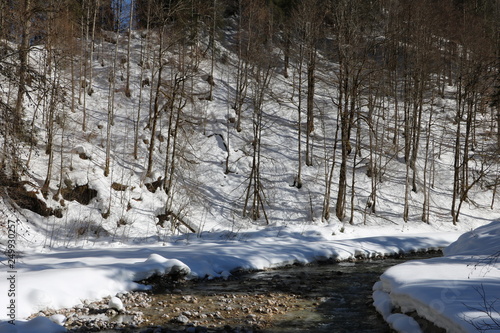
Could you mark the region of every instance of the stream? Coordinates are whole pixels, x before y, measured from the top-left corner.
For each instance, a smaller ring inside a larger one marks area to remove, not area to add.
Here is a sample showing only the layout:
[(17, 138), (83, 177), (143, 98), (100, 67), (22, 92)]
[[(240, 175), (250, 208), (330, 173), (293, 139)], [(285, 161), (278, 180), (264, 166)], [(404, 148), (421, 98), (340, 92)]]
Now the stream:
[(221, 279), (188, 281), (165, 281), (158, 278), (153, 283), (153, 293), (141, 293), (129, 300), (127, 294), (121, 296), (126, 309), (132, 313), (140, 313), (144, 321), (138, 325), (132, 325), (127, 321), (133, 316), (119, 315), (107, 319), (118, 322), (112, 330), (95, 330), (102, 332), (146, 332), (150, 333), (173, 332), (265, 332), (269, 333), (294, 332), (340, 332), (375, 333), (392, 332), (372, 305), (372, 286), (387, 268), (411, 259), (420, 259), (438, 256), (441, 253), (435, 253), (379, 260), (364, 260), (353, 262), (329, 263), (317, 263), (304, 266), (293, 266), (265, 271), (238, 273), (225, 280)]

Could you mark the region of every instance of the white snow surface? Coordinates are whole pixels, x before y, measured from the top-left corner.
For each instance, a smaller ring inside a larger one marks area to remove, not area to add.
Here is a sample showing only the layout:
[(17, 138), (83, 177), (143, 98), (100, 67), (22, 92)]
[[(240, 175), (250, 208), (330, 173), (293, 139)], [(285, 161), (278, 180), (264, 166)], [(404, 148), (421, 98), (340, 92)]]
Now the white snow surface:
[(15, 325), (8, 322), (0, 322), (0, 332), (5, 333), (54, 333), (65, 332), (66, 330), (64, 327), (54, 322), (50, 319), (45, 317), (36, 317), (31, 320), (27, 321), (15, 321)]
[[(331, 258), (346, 260), (362, 255), (369, 258), (396, 253), (442, 248), (455, 240), (461, 234), (457, 232), (405, 233), (393, 230), (392, 234), (387, 228), (371, 228), (371, 237), (361, 237), (369, 231), (365, 228), (353, 228), (351, 233), (332, 234), (333, 226), (309, 227), (307, 231), (301, 231), (299, 227), (271, 227), (258, 231), (243, 233), (228, 239), (227, 232), (204, 233), (197, 237), (180, 236), (170, 243), (133, 246), (126, 244), (119, 245), (114, 243), (102, 248), (54, 249), (26, 249), (22, 256), (16, 264), (17, 293), (16, 298), (16, 319), (25, 319), (31, 315), (48, 308), (55, 309), (74, 306), (80, 304), (85, 300), (95, 300), (122, 292), (147, 288), (135, 282), (157, 273), (167, 273), (173, 268), (183, 270), (190, 277), (223, 277), (236, 268), (253, 269), (263, 269), (295, 263), (306, 263), (316, 260)], [(0, 279), (0, 290), (7, 290), (9, 281), (5, 279)], [(0, 308), (6, 309), (8, 299), (3, 297), (0, 301)], [(5, 310), (1, 312), (0, 317), (7, 321)], [(18, 326), (18, 332), (25, 332), (22, 326)], [(0, 329), (7, 324), (4, 320)]]
[(490, 327), (489, 332), (500, 332), (498, 325), (500, 318), (498, 299), (500, 299), (500, 264), (499, 260), (500, 250), (500, 220), (463, 234), (459, 239), (444, 250), (445, 256), (438, 258), (411, 261), (389, 268), (380, 278), (381, 282), (375, 283), (373, 296), (375, 307), (397, 332), (426, 332), (425, 327), (420, 328), (413, 318), (400, 313), (393, 314), (393, 309), (398, 307), (403, 314), (415, 311), (422, 317), (450, 332), (477, 332)]

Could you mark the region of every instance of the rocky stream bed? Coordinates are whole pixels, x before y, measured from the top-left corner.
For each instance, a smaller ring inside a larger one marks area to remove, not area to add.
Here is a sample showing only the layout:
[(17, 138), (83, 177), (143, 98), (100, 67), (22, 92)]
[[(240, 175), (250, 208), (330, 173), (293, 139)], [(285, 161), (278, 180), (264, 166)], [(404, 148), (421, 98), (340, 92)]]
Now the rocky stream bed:
[[(385, 269), (408, 259), (403, 257), (380, 260), (366, 260), (338, 263), (319, 263), (303, 266), (294, 266), (258, 272), (237, 272), (227, 279), (199, 280), (187, 280), (168, 277), (155, 277), (146, 281), (153, 286), (152, 291), (123, 293), (116, 295), (123, 307), (117, 306), (107, 298), (97, 302), (87, 302), (77, 307), (55, 311), (45, 311), (36, 315), (51, 316), (56, 314), (65, 316), (65, 327), (72, 332), (132, 332), (136, 333), (191, 332), (355, 332), (363, 333), (372, 332), (392, 332), (372, 306), (372, 286)], [(429, 257), (439, 254), (425, 254)]]

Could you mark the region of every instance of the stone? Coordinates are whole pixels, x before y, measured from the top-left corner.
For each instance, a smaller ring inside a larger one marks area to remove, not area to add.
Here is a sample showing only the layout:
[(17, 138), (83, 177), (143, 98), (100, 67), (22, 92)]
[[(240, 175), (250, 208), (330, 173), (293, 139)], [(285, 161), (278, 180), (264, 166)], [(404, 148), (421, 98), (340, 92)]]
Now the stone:
[(187, 324), (189, 322), (189, 318), (187, 316), (180, 314), (182, 315), (180, 315), (173, 319), (173, 321), (181, 324)]

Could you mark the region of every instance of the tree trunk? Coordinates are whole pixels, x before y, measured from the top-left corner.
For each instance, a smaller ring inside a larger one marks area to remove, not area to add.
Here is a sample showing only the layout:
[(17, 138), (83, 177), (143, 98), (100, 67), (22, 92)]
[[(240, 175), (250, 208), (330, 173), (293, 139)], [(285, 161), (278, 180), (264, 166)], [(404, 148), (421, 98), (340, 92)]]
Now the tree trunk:
[(458, 104), (456, 116), (456, 131), (454, 153), (454, 166), (453, 189), (452, 198), (451, 213), (454, 226), (458, 221), (458, 215), (456, 211), (456, 206), (457, 196), (459, 195), (460, 187), (460, 171), (461, 167), (460, 162), (460, 151), (461, 153), (460, 145), (461, 127), (462, 109), (463, 105), (462, 94), (462, 80), (460, 77), (458, 81), (457, 94), (457, 104)]
[(47, 172), (45, 180), (41, 190), (42, 195), (47, 198), (50, 186), (50, 182), (52, 177), (52, 171), (54, 155), (53, 148), (54, 130), (55, 132), (54, 123), (54, 116), (57, 105), (58, 84), (58, 80), (55, 78), (59, 75), (54, 72), (54, 79), (52, 83), (50, 100), (48, 108), (47, 122), (46, 126), (47, 130), (47, 142), (46, 149), (45, 153), (48, 155)]
[(337, 125), (336, 128), (334, 141), (333, 145), (332, 160), (330, 168), (326, 180), (322, 214), (324, 220), (329, 220), (330, 216), (330, 206), (331, 188), (333, 180), (333, 176), (336, 160), (336, 156), (338, 141), (338, 134), (340, 126), (339, 125), (339, 112), (337, 112), (337, 117), (336, 121)]
[(351, 180), (351, 190), (350, 211), (350, 215), (349, 222), (352, 226), (354, 223), (354, 208), (355, 190), (355, 186), (356, 172), (355, 174), (357, 164), (357, 160), (360, 144), (360, 131), (359, 120), (356, 129), (357, 133), (356, 138), (356, 150), (354, 154), (352, 169)]
[(30, 43), (31, 13), (31, 0), (24, 0), (21, 27), (21, 43), (19, 47), (19, 70), (18, 74), (19, 78), (18, 92), (17, 97), (14, 118), (14, 122), (13, 126), (15, 135), (20, 135), (22, 128), (22, 119), (24, 114), (23, 103), (26, 91), (26, 84), (28, 69), (28, 57), (30, 46), (29, 41)]
[(131, 52), (131, 44), (133, 17), (134, 10), (133, 9), (135, 4), (134, 0), (130, 0), (130, 6), (129, 23), (128, 34), (127, 55), (126, 82), (125, 93), (126, 97), (131, 97), (130, 84), (130, 66), (131, 60), (130, 56)]
[(99, 0), (96, 0), (93, 14), (92, 25), (92, 31), (91, 40), (86, 42), (90, 43), (89, 44), (90, 51), (89, 60), (89, 83), (87, 89), (86, 87), (88, 96), (91, 96), (93, 93), (93, 71), (94, 49), (94, 45), (96, 30), (97, 13), (99, 6)]
[[(106, 177), (110, 174), (111, 135), (111, 128), (114, 124), (115, 93), (116, 80), (117, 64), (118, 47), (119, 43), (118, 40), (119, 32), (117, 27), (116, 33), (117, 43), (116, 41), (113, 57), (113, 63), (112, 72), (109, 78), (108, 108), (108, 112), (106, 132), (106, 149), (105, 165), (104, 176)], [(119, 8), (117, 16), (120, 16), (120, 10)], [(118, 5), (121, 7), (121, 4)]]
[[(348, 122), (350, 118), (348, 115), (348, 100), (347, 96), (344, 96), (345, 101), (344, 104), (339, 112), (341, 113), (341, 163), (339, 173), (338, 193), (336, 205), (336, 215), (338, 219), (342, 221), (345, 216), (345, 207), (347, 179), (347, 164), (348, 156), (350, 152), (349, 133), (349, 126)], [(347, 87), (343, 88), (346, 89)]]
[(306, 141), (306, 166), (313, 166), (312, 155), (312, 139), (311, 135), (314, 130), (314, 105), (315, 83), (316, 52), (315, 46), (311, 46), (309, 52), (309, 56), (307, 68), (307, 118)]
[(159, 115), (159, 101), (161, 89), (162, 79), (163, 63), (162, 65), (163, 41), (163, 27), (160, 33), (159, 40), (158, 63), (159, 67), (157, 80), (152, 111), (151, 118), (149, 122), (151, 124), (150, 129), (151, 133), (150, 138), (148, 153), (148, 161), (147, 166), (146, 177), (151, 177), (152, 173), (153, 162), (156, 131), (157, 123)]
[(300, 45), (299, 50), (298, 69), (298, 103), (297, 108), (298, 124), (297, 128), (298, 128), (297, 138), (298, 144), (298, 153), (297, 158), (298, 156), (297, 176), (294, 184), (299, 190), (302, 186), (302, 90), (303, 52), (304, 49), (302, 45)]
[[(423, 172), (423, 194), (422, 215), (421, 220), (426, 223), (430, 223), (429, 219), (430, 193), (430, 182), (428, 179), (428, 166), (429, 162), (431, 134), (433, 116), (434, 110), (431, 106), (427, 129), (426, 137), (425, 158)], [(431, 105), (433, 105), (434, 101), (434, 96), (431, 100)]]

